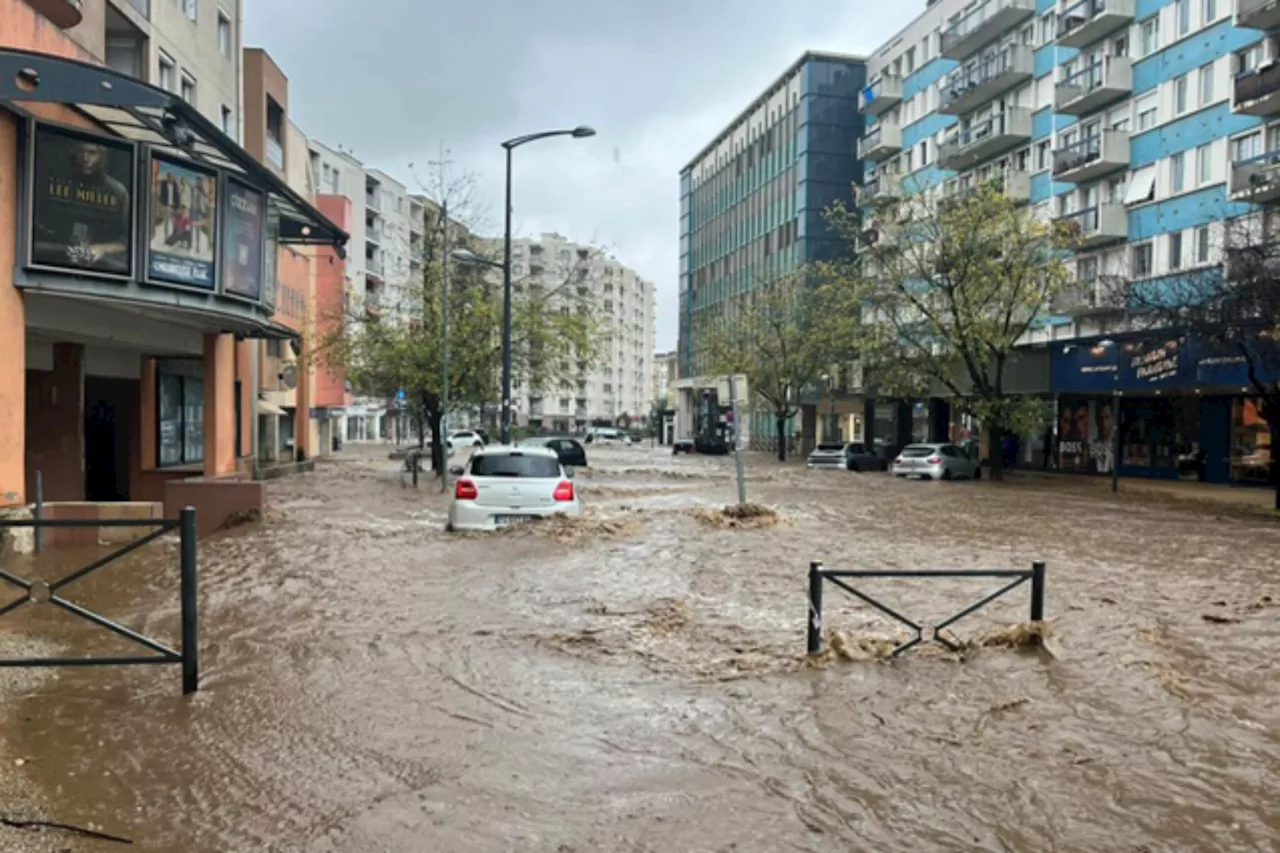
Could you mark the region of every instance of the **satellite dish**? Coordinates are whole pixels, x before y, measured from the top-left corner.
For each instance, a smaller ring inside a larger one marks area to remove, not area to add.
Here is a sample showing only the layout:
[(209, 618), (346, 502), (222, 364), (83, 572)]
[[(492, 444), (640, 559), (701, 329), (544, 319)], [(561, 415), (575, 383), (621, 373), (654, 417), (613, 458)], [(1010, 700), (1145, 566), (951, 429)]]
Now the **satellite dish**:
[(296, 388), (297, 384), (297, 365), (292, 363), (285, 366), (278, 375), (279, 380), (287, 389), (292, 390)]

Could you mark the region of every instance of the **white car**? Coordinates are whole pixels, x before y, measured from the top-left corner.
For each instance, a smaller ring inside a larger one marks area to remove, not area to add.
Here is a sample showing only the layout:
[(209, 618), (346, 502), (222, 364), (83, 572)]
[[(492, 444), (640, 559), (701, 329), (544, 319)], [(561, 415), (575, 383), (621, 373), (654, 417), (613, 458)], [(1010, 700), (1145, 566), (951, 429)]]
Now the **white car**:
[(505, 445), (477, 449), (464, 467), (454, 468), (451, 472), (457, 479), (448, 512), (447, 531), (489, 531), (555, 514), (577, 516), (581, 514), (581, 505), (571, 476), (562, 465), (556, 452), (546, 447)]
[(626, 445), (632, 445), (632, 439), (629, 434), (618, 429), (610, 428), (597, 428), (587, 432), (586, 441), (592, 443), (616, 443)]
[(481, 447), (486, 446), (483, 438), (473, 431), (465, 430), (467, 431), (456, 431), (449, 434), (446, 439), (446, 447), (451, 452), (458, 448), (468, 448)]

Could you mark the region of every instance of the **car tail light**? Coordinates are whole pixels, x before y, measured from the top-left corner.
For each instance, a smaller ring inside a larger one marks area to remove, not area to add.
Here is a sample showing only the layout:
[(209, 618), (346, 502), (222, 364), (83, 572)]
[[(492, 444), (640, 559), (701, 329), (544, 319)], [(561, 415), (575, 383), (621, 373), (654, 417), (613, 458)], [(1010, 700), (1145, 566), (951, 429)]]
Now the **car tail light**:
[(894, 465), (899, 465), (903, 463), (903, 458), (901, 457), (897, 457), (894, 461)]
[(940, 457), (931, 457), (926, 460), (927, 464), (934, 465), (941, 464), (942, 460)]
[(566, 480), (560, 482), (556, 487), (553, 493), (554, 500), (558, 502), (565, 502), (574, 500), (574, 490), (572, 482)]
[(478, 496), (478, 490), (474, 483), (467, 479), (461, 479), (457, 481), (455, 489), (455, 498), (459, 500), (475, 500)]

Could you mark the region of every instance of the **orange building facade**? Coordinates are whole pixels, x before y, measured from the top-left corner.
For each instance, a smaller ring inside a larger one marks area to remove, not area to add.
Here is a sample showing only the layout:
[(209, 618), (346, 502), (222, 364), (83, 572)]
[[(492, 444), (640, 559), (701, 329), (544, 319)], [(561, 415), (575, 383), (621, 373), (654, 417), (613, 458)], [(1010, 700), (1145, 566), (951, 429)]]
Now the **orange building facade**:
[(297, 352), (296, 434), (292, 442), (300, 455), (312, 456), (314, 383), (307, 344), (320, 264), (341, 266), (346, 234), (284, 179), (175, 95), (105, 68), (94, 62), (93, 45), (67, 34), (34, 7), (54, 7), (66, 0), (0, 0), (0, 507), (24, 507), (40, 496), (63, 516), (107, 517), (176, 511), (178, 505), (195, 504), (203, 531), (216, 529), (231, 512), (262, 505), (263, 485), (252, 480), (250, 461), (259, 403), (252, 371), (265, 372), (258, 348)]

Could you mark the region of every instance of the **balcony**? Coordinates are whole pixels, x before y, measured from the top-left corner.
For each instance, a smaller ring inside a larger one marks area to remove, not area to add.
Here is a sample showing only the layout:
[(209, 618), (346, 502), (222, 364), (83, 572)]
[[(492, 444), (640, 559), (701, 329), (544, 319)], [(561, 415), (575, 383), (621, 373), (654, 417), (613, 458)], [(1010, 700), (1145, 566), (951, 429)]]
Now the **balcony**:
[(1077, 211), (1058, 217), (1057, 221), (1065, 225), (1073, 231), (1079, 249), (1089, 249), (1115, 242), (1126, 240), (1128, 235), (1128, 216), (1127, 211), (1121, 202), (1103, 202), (1096, 206)]
[(938, 151), (938, 163), (943, 169), (958, 170), (969, 168), (1007, 150), (1030, 140), (1032, 123), (1030, 110), (1022, 107), (1014, 107), (949, 135), (940, 145)]
[(1280, 29), (1280, 0), (1236, 0), (1235, 19), (1235, 26), (1244, 28), (1267, 31)]
[(1232, 200), (1257, 203), (1273, 201), (1280, 197), (1280, 150), (1274, 150), (1260, 156), (1234, 162), (1232, 166), (1230, 190)]
[(366, 208), (375, 212), (380, 212), (380, 191), (376, 188), (366, 189)]
[(1135, 0), (1080, 0), (1064, 4), (1065, 8), (1057, 17), (1057, 45), (1078, 48), (1091, 44), (1132, 23), (1135, 16)]
[(859, 141), (858, 150), (859, 159), (876, 161), (900, 152), (902, 148), (902, 134), (900, 125), (895, 122), (882, 121), (866, 133), (863, 138)]
[(1129, 95), (1132, 89), (1132, 63), (1128, 57), (1111, 56), (1090, 65), (1059, 82), (1055, 88), (1055, 108), (1058, 113), (1080, 116), (1093, 112)]
[(382, 236), (381, 230), (377, 224), (373, 223), (366, 223), (366, 241), (371, 243), (380, 244)]
[(1129, 132), (1107, 128), (1098, 135), (1090, 136), (1069, 145), (1056, 149), (1053, 153), (1053, 180), (1070, 183), (1084, 183), (1129, 168), (1130, 154)]
[(890, 76), (884, 76), (879, 80), (871, 83), (859, 93), (859, 111), (866, 115), (877, 116), (897, 105), (903, 100), (903, 82), (900, 77)]
[(970, 112), (1001, 94), (1031, 79), (1034, 73), (1034, 60), (1032, 50), (1024, 45), (1009, 45), (976, 65), (955, 69), (942, 82), (939, 113), (958, 115)]
[(857, 205), (866, 206), (878, 200), (887, 200), (900, 198), (902, 194), (902, 180), (900, 176), (889, 174), (881, 174), (865, 180), (863, 184), (857, 191)]
[(943, 29), (941, 36), (941, 56), (952, 59), (964, 59), (1009, 30), (1035, 15), (1035, 0), (987, 0)]
[(1127, 280), (1119, 276), (1101, 275), (1090, 279), (1078, 280), (1054, 296), (1051, 303), (1051, 312), (1077, 317), (1111, 313), (1122, 310), (1125, 301), (1124, 294)]
[(1270, 65), (1243, 73), (1235, 78), (1233, 93), (1233, 112), (1257, 116), (1268, 116), (1280, 113), (1280, 63), (1275, 63)]
[(968, 175), (944, 185), (944, 198), (962, 198), (972, 192), (978, 187), (991, 183), (1011, 201), (1021, 204), (1030, 203), (1030, 194), (1031, 176), (1029, 172), (1015, 169), (1007, 169), (987, 177)]
[(366, 257), (366, 277), (375, 279), (379, 281), (384, 280), (384, 273), (383, 260), (376, 258)]
[(1225, 254), (1225, 273), (1229, 281), (1240, 282), (1248, 282), (1258, 280), (1272, 281), (1276, 275), (1280, 273), (1280, 242), (1275, 235), (1263, 235), (1252, 245), (1232, 247), (1227, 248)]
[(422, 265), (424, 262), (424, 252), (422, 248), (410, 248), (410, 263), (416, 265)]

